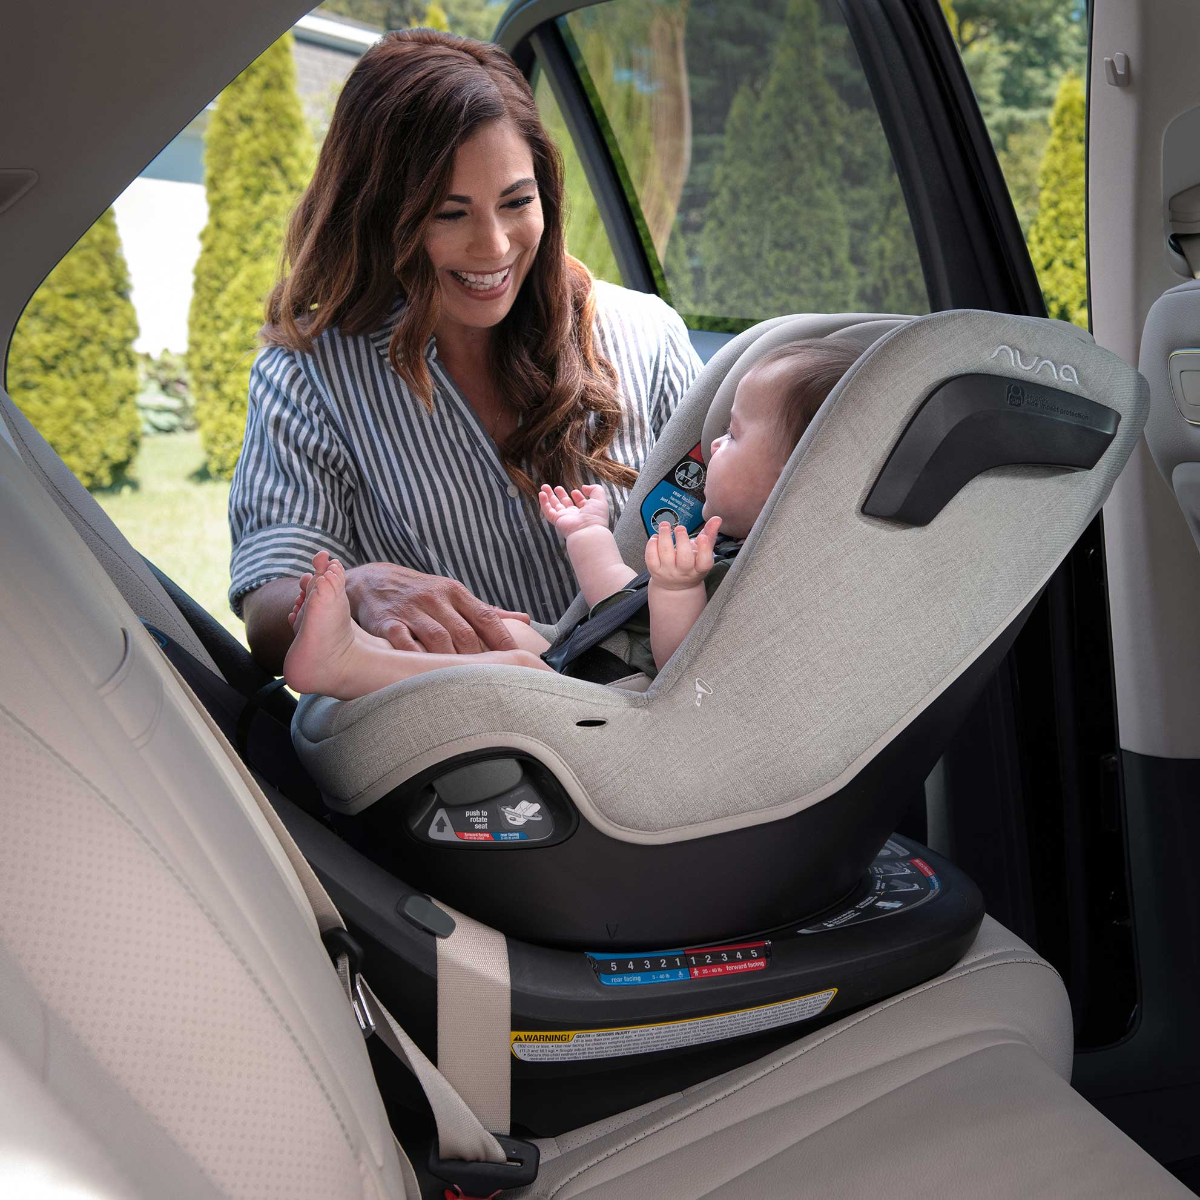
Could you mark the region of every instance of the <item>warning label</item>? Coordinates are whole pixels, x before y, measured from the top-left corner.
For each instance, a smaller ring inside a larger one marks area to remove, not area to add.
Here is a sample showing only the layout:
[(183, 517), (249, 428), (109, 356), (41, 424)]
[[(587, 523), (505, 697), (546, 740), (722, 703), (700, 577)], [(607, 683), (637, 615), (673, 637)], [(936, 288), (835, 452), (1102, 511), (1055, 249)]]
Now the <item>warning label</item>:
[(825, 1010), (836, 994), (836, 987), (790, 1000), (727, 1013), (666, 1023), (608, 1029), (552, 1032), (536, 1031), (511, 1033), (512, 1053), (525, 1062), (561, 1062), (608, 1058), (683, 1048), (772, 1029), (815, 1017)]
[(663, 479), (654, 486), (642, 502), (641, 514), (648, 534), (652, 535), (658, 532), (659, 523), (666, 520), (670, 525), (683, 524), (691, 535), (703, 524), (704, 486), (707, 470), (703, 460), (702, 447), (698, 444), (682, 459), (677, 462)]

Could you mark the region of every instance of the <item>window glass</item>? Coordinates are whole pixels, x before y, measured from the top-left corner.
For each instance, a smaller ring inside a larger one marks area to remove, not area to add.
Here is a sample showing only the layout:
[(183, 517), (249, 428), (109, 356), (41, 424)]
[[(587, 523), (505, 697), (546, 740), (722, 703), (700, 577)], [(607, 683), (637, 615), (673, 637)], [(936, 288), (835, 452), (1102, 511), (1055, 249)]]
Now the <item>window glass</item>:
[(595, 277), (619, 284), (623, 282), (610, 242), (578, 154), (547, 78), (539, 69), (534, 80), (534, 94), (543, 124), (563, 155), (564, 165), (564, 190), (567, 208), (566, 239), (568, 252), (583, 262)]
[(360, 56), (384, 29), (426, 25), (486, 40), (504, 11), (504, 0), (330, 0), (304, 17), (205, 107), (124, 191), (55, 268), (26, 307), (9, 348), (5, 383), (14, 400), (136, 547), (237, 637), (244, 640), (244, 626), (228, 607), (230, 540), (226, 513), (230, 478), (242, 444), (248, 377), (266, 295), (273, 283), (286, 217), (310, 176), (342, 85)]
[(891, 156), (856, 53), (834, 0), (610, 0), (560, 18), (560, 24), (627, 191), (662, 293), (695, 329), (738, 330), (769, 316), (804, 311), (929, 311), (922, 271)]
[(1041, 285), (1049, 316), (1087, 326), (1085, 194), (1085, 86), (1087, 58), (1087, 12), (1083, 0), (940, 0), (998, 156)]

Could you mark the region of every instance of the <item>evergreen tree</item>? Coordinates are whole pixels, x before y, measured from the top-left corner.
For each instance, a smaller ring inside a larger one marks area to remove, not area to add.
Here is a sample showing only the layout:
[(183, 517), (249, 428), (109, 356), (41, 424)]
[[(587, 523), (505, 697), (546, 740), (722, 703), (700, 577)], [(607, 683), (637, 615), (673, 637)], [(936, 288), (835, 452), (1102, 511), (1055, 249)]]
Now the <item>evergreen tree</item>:
[(1037, 213), (1029, 234), (1029, 248), (1050, 317), (1067, 320), (1086, 328), (1088, 323), (1087, 305), (1084, 142), (1085, 136), (1085, 98), (1082, 80), (1071, 70), (1061, 80), (1050, 120), (1050, 135), (1038, 174), (1039, 194)]
[(720, 301), (722, 311), (732, 316), (755, 317), (800, 310), (835, 311), (850, 306), (856, 291), (849, 225), (842, 200), (842, 172), (839, 152), (846, 108), (825, 74), (820, 15), (816, 0), (789, 0), (786, 17), (773, 51), (769, 70), (760, 92), (744, 83), (730, 108), (722, 157), (714, 174), (714, 186), (700, 242), (708, 296)]
[(263, 303), (277, 272), (287, 218), (312, 170), (312, 147), (297, 93), (291, 33), (283, 36), (222, 91), (206, 133), (205, 172), (208, 220), (202, 233), (189, 318), (188, 368), (196, 401), (196, 414), (210, 474), (230, 477), (241, 449), (246, 410), (248, 367), (263, 318)]
[(141, 426), (136, 404), (138, 377), (133, 344), (138, 332), (128, 273), (113, 212), (110, 208), (98, 219), (53, 270), (29, 302), (13, 335), (6, 376), (13, 401), (86, 487), (107, 487), (120, 480), (137, 452)]
[(425, 12), (424, 18), (419, 24), (427, 28), (445, 32), (451, 32), (446, 9), (436, 0), (430, 0)]

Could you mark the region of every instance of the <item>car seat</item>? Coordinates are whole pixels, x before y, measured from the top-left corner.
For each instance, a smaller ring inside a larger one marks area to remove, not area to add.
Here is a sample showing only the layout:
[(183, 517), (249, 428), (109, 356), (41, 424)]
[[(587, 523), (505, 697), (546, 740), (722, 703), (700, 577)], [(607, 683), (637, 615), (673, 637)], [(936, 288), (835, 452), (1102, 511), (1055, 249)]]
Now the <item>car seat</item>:
[[(800, 337), (857, 336), (870, 343), (824, 404), (797, 446), (729, 574), (680, 648), (653, 682), (626, 680), (610, 686), (514, 667), (460, 667), (420, 675), (351, 702), (306, 696), (293, 720), (294, 745), (347, 836), (396, 875), (512, 935), (545, 945), (643, 948), (691, 944), (796, 922), (850, 895), (1012, 640), (1044, 584), (1099, 509), (1142, 431), (1149, 405), (1146, 384), (1129, 365), (1065, 323), (979, 311), (952, 311), (882, 323), (859, 316), (777, 318), (740, 334), (707, 364), (663, 432), (615, 528), (626, 562), (639, 565), (646, 536), (644, 502), (699, 443), (703, 453), (723, 427), (737, 382), (763, 352)], [(504, 815), (522, 803), (540, 805), (541, 822), (518, 825)], [(563, 621), (582, 615), (578, 597)]]

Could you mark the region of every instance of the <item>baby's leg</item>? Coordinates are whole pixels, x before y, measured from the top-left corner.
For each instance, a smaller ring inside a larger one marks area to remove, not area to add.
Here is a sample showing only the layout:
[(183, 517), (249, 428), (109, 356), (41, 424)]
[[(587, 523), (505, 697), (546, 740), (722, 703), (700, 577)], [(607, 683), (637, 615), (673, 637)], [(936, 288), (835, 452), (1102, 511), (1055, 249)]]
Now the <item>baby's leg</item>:
[(381, 640), (361, 635), (351, 617), (345, 590), (345, 573), (339, 562), (329, 562), (323, 571), (314, 573), (293, 624), (295, 635), (284, 662), (284, 676), (289, 686), (299, 693), (320, 693), (344, 700), (357, 698), (409, 677), (432, 670), (475, 663), (505, 664), (552, 670), (526, 649), (470, 655), (440, 654), (396, 650)]
[(513, 637), (518, 647), (539, 655), (549, 648), (550, 644), (543, 636), (534, 630), (527, 624), (519, 620), (506, 618), (502, 621)]

